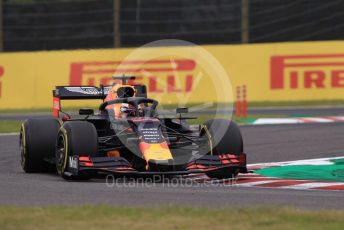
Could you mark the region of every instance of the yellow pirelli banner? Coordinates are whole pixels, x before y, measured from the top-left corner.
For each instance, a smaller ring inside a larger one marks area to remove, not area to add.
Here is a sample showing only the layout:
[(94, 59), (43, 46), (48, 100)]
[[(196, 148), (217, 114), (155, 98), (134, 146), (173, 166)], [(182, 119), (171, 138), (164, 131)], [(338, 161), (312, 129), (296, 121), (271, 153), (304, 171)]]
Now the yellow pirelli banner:
[(179, 103), (185, 99), (186, 103), (225, 102), (233, 97), (236, 86), (247, 85), (247, 101), (288, 101), (344, 99), (344, 42), (303, 42), (301, 43), (284, 43), (253, 45), (219, 45), (196, 47), (168, 47), (144, 48), (144, 52), (138, 52), (134, 49), (115, 49), (33, 52), (6, 53), (0, 54), (0, 109), (15, 108), (36, 108), (51, 107), (52, 101), (52, 89), (57, 85), (111, 85), (111, 75), (137, 75), (135, 83), (147, 85), (149, 97), (155, 98), (164, 103)]

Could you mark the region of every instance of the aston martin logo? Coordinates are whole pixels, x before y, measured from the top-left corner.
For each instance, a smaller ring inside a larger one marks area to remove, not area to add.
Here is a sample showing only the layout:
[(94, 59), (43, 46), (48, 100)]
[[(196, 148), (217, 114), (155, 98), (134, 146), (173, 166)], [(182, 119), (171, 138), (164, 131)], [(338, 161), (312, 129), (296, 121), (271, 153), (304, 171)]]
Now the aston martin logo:
[[(93, 87), (65, 87), (65, 89), (71, 92), (84, 94), (89, 95), (101, 95), (102, 93), (99, 88)], [(107, 94), (110, 88), (111, 87), (105, 87), (104, 90), (104, 94)]]

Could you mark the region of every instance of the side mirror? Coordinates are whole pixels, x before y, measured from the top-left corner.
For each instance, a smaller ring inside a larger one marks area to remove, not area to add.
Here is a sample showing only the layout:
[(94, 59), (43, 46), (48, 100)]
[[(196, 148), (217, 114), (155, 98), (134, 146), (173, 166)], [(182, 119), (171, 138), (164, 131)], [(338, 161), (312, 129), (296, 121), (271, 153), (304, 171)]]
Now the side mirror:
[(79, 115), (93, 115), (94, 114), (94, 110), (92, 109), (86, 108), (81, 109), (79, 111)]
[(184, 107), (181, 107), (176, 109), (176, 113), (188, 113), (188, 108)]

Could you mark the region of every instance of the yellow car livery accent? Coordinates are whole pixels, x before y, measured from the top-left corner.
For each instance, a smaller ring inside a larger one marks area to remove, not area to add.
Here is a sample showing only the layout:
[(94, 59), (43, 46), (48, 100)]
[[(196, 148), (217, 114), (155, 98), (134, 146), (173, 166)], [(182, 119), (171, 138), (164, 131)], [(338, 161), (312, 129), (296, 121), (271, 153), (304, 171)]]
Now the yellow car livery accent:
[(172, 155), (169, 149), (165, 147), (163, 147), (160, 143), (148, 144), (144, 142), (141, 142), (140, 144), (140, 148), (146, 161), (148, 162), (150, 160), (169, 160), (173, 159)]
[(205, 131), (205, 132), (208, 137), (210, 148), (210, 155), (213, 155), (213, 150), (212, 141), (212, 137), (207, 127), (208, 126), (203, 125), (202, 127)]
[(61, 175), (64, 172), (67, 164), (68, 156), (68, 142), (67, 131), (63, 128), (61, 128), (61, 130), (65, 139), (65, 157), (63, 167), (61, 171)]

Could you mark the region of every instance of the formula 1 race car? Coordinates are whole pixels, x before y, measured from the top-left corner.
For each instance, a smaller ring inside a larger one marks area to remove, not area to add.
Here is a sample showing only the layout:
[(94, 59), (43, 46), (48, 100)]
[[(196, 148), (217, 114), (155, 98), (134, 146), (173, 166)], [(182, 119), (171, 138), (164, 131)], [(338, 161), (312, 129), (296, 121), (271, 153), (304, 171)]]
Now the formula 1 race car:
[[(242, 136), (238, 127), (233, 121), (221, 119), (209, 120), (200, 125), (188, 125), (188, 119), (194, 119), (185, 115), (189, 110), (185, 108), (177, 108), (175, 116), (162, 116), (157, 113), (158, 101), (148, 98), (145, 85), (128, 84), (127, 80), (132, 80), (136, 77), (114, 77), (115, 81), (122, 81), (107, 87), (79, 86), (57, 86), (53, 93), (53, 103), (54, 117), (42, 119), (28, 119), (22, 124), (20, 135), (21, 166), (26, 173), (56, 171), (66, 180), (80, 180), (110, 174), (117, 176), (142, 177), (156, 175), (173, 176), (199, 173), (203, 173), (212, 178), (231, 178), (241, 172), (246, 172), (246, 155), (243, 151), (243, 143)], [(99, 110), (95, 113), (93, 109), (79, 109), (79, 116), (73, 117), (61, 110), (61, 100), (67, 100), (100, 99), (104, 101), (99, 105)]]

